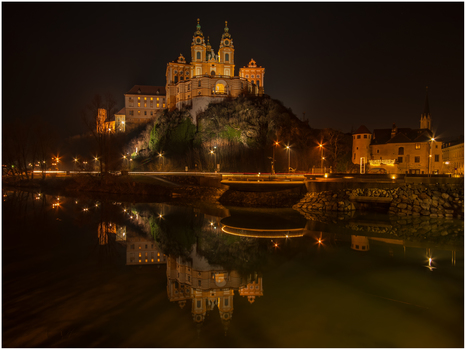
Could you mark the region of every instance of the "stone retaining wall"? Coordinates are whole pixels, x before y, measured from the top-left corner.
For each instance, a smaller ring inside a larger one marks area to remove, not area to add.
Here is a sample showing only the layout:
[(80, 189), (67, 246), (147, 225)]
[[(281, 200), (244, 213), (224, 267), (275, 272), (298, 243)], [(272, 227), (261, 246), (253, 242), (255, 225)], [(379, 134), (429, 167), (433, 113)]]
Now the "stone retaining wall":
[(387, 200), (392, 199), (387, 212), (392, 215), (409, 216), (427, 216), (435, 218), (462, 216), (464, 212), (464, 184), (403, 184), (396, 188), (382, 189), (384, 188), (366, 188), (346, 189), (333, 191), (309, 192), (292, 208), (299, 211), (303, 214), (319, 211), (326, 211), (349, 212), (366, 207), (363, 203), (358, 203), (358, 197), (367, 197), (374, 198), (381, 197)]

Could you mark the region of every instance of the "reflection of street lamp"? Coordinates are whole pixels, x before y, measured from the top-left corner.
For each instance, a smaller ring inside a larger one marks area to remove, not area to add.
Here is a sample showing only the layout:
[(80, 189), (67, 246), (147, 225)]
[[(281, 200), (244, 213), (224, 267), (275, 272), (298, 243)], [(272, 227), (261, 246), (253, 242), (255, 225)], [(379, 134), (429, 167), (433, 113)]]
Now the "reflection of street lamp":
[(290, 146), (288, 145), (287, 144), (286, 149), (288, 153), (288, 172), (290, 172)]
[(158, 156), (162, 158), (162, 171), (164, 171), (164, 161), (163, 152), (160, 152)]
[(55, 158), (53, 158), (51, 159), (56, 161), (57, 170), (59, 171), (59, 157), (58, 156)]

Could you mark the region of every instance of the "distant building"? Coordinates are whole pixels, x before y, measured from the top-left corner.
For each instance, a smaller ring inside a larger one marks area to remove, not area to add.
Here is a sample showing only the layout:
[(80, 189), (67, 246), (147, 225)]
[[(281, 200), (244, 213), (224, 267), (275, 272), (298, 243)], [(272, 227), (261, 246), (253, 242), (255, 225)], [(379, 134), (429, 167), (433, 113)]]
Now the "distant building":
[(454, 140), (456, 141), (447, 142), (443, 144), (442, 152), (443, 162), (444, 164), (443, 173), (447, 174), (458, 175), (464, 175), (464, 140)]
[(438, 174), (442, 172), (443, 161), (442, 158), (442, 142), (435, 139), (431, 127), (431, 119), (427, 94), (424, 111), (421, 115), (420, 129), (398, 128), (394, 123), (391, 129), (375, 129), (372, 134), (367, 127), (362, 126), (353, 133), (352, 160), (354, 164), (359, 164), (365, 173), (375, 168), (383, 168), (387, 173), (404, 174)]
[(96, 120), (96, 127), (97, 133), (112, 132), (116, 131), (115, 130), (115, 120), (112, 118), (108, 119), (107, 113), (107, 109), (99, 108), (98, 110), (98, 114)]
[(126, 255), (127, 259), (126, 261), (126, 265), (137, 265), (160, 264), (167, 264), (167, 258), (165, 254), (160, 250), (156, 242), (150, 239), (135, 235), (128, 235), (126, 238), (126, 246), (127, 250)]

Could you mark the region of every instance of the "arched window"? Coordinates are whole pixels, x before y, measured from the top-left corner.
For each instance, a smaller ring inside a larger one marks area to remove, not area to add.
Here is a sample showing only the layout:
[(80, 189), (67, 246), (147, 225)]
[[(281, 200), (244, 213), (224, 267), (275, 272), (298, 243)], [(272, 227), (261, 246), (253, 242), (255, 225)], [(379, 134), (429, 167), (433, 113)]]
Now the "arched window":
[(404, 147), (399, 147), (398, 151), (398, 155), (404, 155)]
[(257, 86), (259, 86), (259, 80), (256, 81)]
[(201, 54), (202, 53), (198, 52), (196, 54), (196, 59), (200, 60), (201, 58)]
[(201, 81), (199, 79), (198, 83), (198, 87), (201, 87)]
[(175, 76), (174, 79), (174, 83), (177, 83), (178, 81), (178, 76)]
[(227, 52), (225, 55), (225, 61), (228, 62), (229, 62), (229, 55)]
[(215, 76), (215, 71), (211, 71), (211, 75), (214, 76)]

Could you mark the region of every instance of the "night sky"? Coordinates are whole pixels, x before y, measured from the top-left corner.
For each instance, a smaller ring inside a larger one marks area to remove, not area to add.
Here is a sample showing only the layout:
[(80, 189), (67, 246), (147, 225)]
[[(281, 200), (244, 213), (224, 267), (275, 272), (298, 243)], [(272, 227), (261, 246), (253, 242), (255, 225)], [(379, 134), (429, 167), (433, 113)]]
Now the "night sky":
[(2, 124), (14, 119), (37, 115), (49, 120), (67, 137), (85, 131), (77, 112), (88, 104), (94, 95), (110, 93), (117, 99), (120, 108), (124, 107), (124, 94), (134, 85), (165, 85), (165, 70), (168, 62), (175, 61), (181, 52), (190, 63), (190, 45), (198, 17), (204, 34), (209, 37), (213, 48), (217, 51), (226, 20), (233, 39), (235, 50), (235, 74), (253, 58), (259, 66), (265, 67), (265, 93), (281, 101), (302, 119), (304, 113), (312, 128), (331, 127), (348, 133), (363, 124), (370, 129), (390, 128), (394, 122), (400, 127), (418, 128), (420, 116), (424, 108), (426, 89), (428, 84), (431, 116), (436, 135), (448, 139), (462, 135), (464, 127), (464, 3), (249, 3), (245, 2), (221, 3), (11, 3), (2, 2), (2, 71), (3, 75)]

